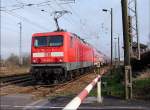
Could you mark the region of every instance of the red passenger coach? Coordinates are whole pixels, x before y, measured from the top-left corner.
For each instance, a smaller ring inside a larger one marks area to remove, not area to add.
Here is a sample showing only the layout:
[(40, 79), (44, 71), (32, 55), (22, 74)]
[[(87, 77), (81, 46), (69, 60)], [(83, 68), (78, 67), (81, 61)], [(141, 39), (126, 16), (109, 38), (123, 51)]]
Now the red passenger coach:
[[(59, 31), (57, 32), (39, 33), (33, 34), (32, 39), (31, 58), (31, 62), (32, 66), (31, 70), (32, 74), (35, 78), (37, 81), (50, 82), (59, 81), (63, 81), (67, 79), (71, 79), (73, 76), (78, 75), (75, 73), (81, 73), (86, 70), (92, 68), (93, 68), (95, 59), (94, 61), (95, 56), (94, 55), (95, 51), (93, 47), (89, 44), (83, 40), (75, 34), (69, 33), (71, 32), (65, 32)], [(97, 57), (99, 57), (98, 54)]]

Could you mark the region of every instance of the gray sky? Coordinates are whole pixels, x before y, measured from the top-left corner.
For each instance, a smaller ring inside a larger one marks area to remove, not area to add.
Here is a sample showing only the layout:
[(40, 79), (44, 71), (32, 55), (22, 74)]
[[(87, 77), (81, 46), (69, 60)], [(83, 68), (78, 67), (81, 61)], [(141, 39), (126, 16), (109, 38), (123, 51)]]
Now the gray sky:
[[(101, 51), (110, 57), (110, 14), (101, 11), (104, 8), (110, 9), (112, 6), (114, 15), (113, 17), (114, 21), (114, 33), (120, 33), (121, 44), (122, 46), (122, 22), (121, 5), (120, 0), (75, 0), (75, 3), (65, 4), (60, 0), (1, 0), (2, 6), (1, 10), (14, 10), (12, 11), (1, 11), (2, 17), (1, 27), (2, 35), (2, 57), (5, 58), (9, 56), (11, 52), (12, 53), (19, 54), (19, 27), (18, 23), (22, 21), (22, 47), (23, 47), (22, 51), (25, 53), (30, 53), (31, 39), (31, 34), (39, 32), (45, 32), (52, 31), (56, 29), (55, 24), (53, 18), (54, 17), (49, 14), (56, 10), (67, 10), (72, 12), (72, 14), (67, 14), (60, 18), (59, 21), (60, 27), (69, 31), (77, 34), (83, 38), (94, 46)], [(137, 0), (138, 6), (138, 14), (139, 28), (139, 32), (140, 42), (147, 44), (149, 40), (148, 38), (149, 32), (149, 17), (150, 9), (149, 11), (150, 1), (148, 0)], [(24, 6), (24, 4), (36, 4), (32, 6)], [(123, 50), (121, 50), (121, 57), (123, 57)], [(46, 10), (48, 12), (41, 12), (42, 9)], [(20, 8), (21, 6), (24, 8)], [(19, 8), (21, 9), (15, 9)]]

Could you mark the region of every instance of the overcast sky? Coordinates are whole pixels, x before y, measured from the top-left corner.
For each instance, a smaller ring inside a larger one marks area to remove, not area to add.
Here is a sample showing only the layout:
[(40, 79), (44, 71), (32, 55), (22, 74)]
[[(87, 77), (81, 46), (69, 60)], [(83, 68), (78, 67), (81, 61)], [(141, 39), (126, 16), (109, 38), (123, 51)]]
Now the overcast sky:
[[(110, 14), (108, 13), (102, 12), (103, 7), (107, 9), (113, 8), (113, 12), (114, 14), (113, 18), (114, 24), (113, 22), (114, 34), (119, 32), (121, 41), (121, 47), (122, 45), (122, 23), (121, 4), (121, 0), (75, 0), (75, 3), (67, 3), (62, 0), (1, 0), (1, 16), (2, 20), (1, 23), (2, 53), (2, 58), (6, 58), (12, 53), (19, 54), (19, 22), (22, 22), (22, 51), (25, 53), (30, 53), (31, 37), (33, 33), (42, 32), (47, 32), (52, 31), (56, 29), (54, 19), (53, 21), (53, 16), (50, 16), (53, 11), (63, 10), (67, 10), (73, 13), (71, 14), (67, 14), (60, 18), (59, 21), (60, 27), (69, 31), (77, 34), (83, 38), (94, 46), (99, 50), (109, 56), (110, 56)], [(140, 42), (147, 44), (149, 40), (148, 36), (150, 28), (149, 27), (150, 23), (149, 22), (150, 4), (150, 0), (137, 0), (138, 6), (138, 14), (139, 28), (139, 32)], [(123, 57), (123, 50), (121, 50), (121, 57)], [(28, 7), (27, 4), (35, 4)], [(43, 8), (46, 12), (42, 12)], [(72, 0), (67, 0), (70, 1)]]

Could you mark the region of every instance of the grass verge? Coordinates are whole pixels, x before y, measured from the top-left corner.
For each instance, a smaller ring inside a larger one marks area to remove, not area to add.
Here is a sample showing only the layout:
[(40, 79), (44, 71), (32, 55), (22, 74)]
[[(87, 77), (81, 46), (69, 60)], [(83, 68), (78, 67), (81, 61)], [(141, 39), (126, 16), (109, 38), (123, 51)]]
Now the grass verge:
[(150, 78), (147, 78), (143, 79), (138, 79), (133, 82), (133, 94), (136, 99), (139, 99), (150, 100)]
[[(123, 74), (122, 76), (123, 73), (121, 68), (117, 68), (119, 69), (113, 69), (112, 72), (109, 72), (102, 77), (102, 96), (110, 96), (119, 97), (123, 97), (124, 95), (124, 90), (122, 82), (123, 78)], [(89, 94), (89, 96), (96, 96), (97, 94), (96, 86)]]

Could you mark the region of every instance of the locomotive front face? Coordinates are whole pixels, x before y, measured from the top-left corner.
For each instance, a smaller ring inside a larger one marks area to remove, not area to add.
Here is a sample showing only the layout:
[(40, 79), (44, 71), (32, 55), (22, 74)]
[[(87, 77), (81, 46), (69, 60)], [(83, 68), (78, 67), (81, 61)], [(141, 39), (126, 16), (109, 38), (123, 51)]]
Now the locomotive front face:
[(61, 63), (65, 60), (63, 59), (64, 57), (64, 51), (63, 47), (64, 43), (64, 36), (60, 35), (43, 35), (41, 36), (34, 36), (32, 39), (32, 44), (31, 63), (34, 64), (46, 64), (57, 63)]

